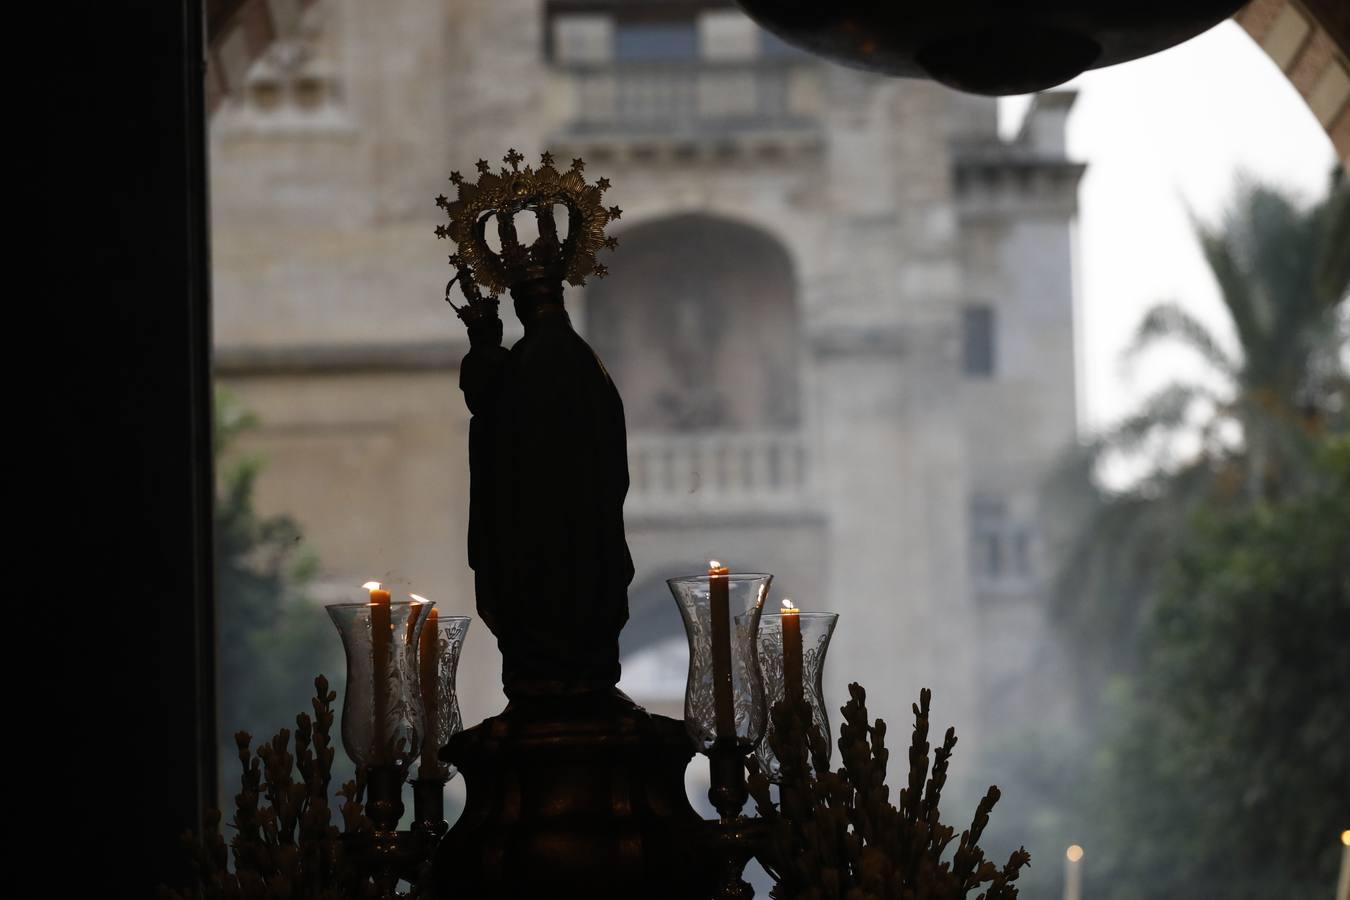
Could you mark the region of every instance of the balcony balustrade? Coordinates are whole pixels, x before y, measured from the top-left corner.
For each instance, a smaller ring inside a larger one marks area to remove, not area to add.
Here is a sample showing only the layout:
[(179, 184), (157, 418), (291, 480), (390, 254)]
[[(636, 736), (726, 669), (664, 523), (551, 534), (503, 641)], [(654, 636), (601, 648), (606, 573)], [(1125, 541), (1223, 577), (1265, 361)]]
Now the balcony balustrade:
[(627, 62), (598, 67), (568, 69), (574, 91), (573, 113), (566, 128), (577, 136), (616, 132), (628, 135), (717, 135), (759, 130), (796, 130), (813, 128), (816, 115), (816, 72), (800, 63), (761, 60), (754, 62), (723, 63), (709, 62)]
[(712, 432), (708, 433), (631, 433), (628, 440), (630, 487), (625, 511), (631, 516), (656, 516), (711, 512), (787, 512), (804, 510), (810, 505), (811, 483), (806, 447), (798, 432)]

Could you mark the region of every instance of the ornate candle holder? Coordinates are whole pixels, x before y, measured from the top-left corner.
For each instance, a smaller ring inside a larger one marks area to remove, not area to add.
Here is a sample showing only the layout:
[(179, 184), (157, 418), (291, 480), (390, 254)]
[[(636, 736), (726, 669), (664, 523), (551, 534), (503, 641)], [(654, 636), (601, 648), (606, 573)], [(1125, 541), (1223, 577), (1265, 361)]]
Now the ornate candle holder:
[[(823, 675), (826, 654), (839, 614), (822, 612), (791, 612), (773, 611), (762, 613), (757, 630), (758, 666), (762, 677), (766, 707), (771, 710), (778, 704), (790, 699), (799, 700), (809, 708), (813, 725), (825, 736), (832, 733), (823, 693)], [(774, 724), (771, 716), (765, 737), (756, 747), (755, 754), (761, 769), (772, 783), (780, 782), (781, 765), (772, 748)], [(784, 622), (796, 618), (800, 639), (801, 662), (799, 671), (785, 664), (793, 641), (784, 641)], [(799, 672), (800, 697), (796, 697), (788, 675), (796, 676)], [(830, 754), (831, 741), (825, 742), (827, 760)]]
[[(684, 711), (685, 726), (698, 751), (710, 757), (710, 799), (725, 821), (738, 816), (746, 799), (743, 760), (761, 740), (766, 726), (766, 711), (756, 659), (756, 631), (760, 613), (773, 576), (754, 572), (719, 575), (696, 575), (667, 580), (682, 615), (689, 645), (689, 660)], [(726, 604), (722, 622), (717, 622), (716, 593), (719, 578), (724, 583)]]
[[(395, 601), (385, 604), (387, 622), (380, 623), (381, 612), (377, 604), (365, 602), (329, 604), (326, 608), (342, 639), (346, 658), (347, 674), (341, 722), (343, 748), (355, 764), (372, 768), (391, 766), (404, 770), (418, 753), (422, 723), (417, 659), (420, 630), (433, 604), (419, 601)], [(381, 640), (374, 634), (379, 626), (389, 630)]]
[(416, 777), (412, 781), (414, 801), (414, 831), (421, 831), (437, 840), (447, 832), (448, 826), (444, 819), (444, 786), (457, 772), (455, 766), (439, 760), (439, 752), (453, 736), (463, 730), (463, 722), (458, 703), (455, 683), (458, 662), (472, 618), (461, 616), (439, 616), (433, 609), (424, 625), (419, 642), (419, 676), (425, 732), (422, 738), (422, 755)]
[[(417, 880), (434, 844), (434, 828), (400, 832), (397, 827), (405, 811), (401, 790), (410, 765), (419, 753), (424, 725), (418, 663), (422, 628), (434, 604), (426, 600), (390, 601), (387, 594), (373, 588), (370, 602), (329, 604), (326, 608), (343, 641), (347, 670), (341, 726), (342, 744), (350, 759), (366, 773), (365, 812), (373, 830), (344, 834), (347, 851), (364, 870), (372, 872), (380, 898), (395, 898), (398, 880)], [(428, 785), (419, 794), (425, 817), (434, 824), (444, 781), (437, 782), (433, 799)], [(383, 602), (374, 602), (382, 592)]]
[(706, 840), (715, 898), (746, 900), (754, 895), (752, 887), (742, 879), (742, 871), (758, 845), (759, 824), (741, 815), (748, 796), (745, 761), (764, 735), (767, 717), (762, 680), (758, 669), (756, 647), (759, 618), (773, 575), (757, 573), (729, 573), (714, 562), (708, 574), (667, 580), (685, 625), (690, 652), (685, 701), (685, 727), (697, 750), (708, 756), (710, 771), (709, 797), (720, 817), (708, 825)]
[(715, 576), (701, 575), (672, 578), (667, 581), (681, 613), (689, 646), (689, 658), (685, 702), (685, 727), (699, 752), (708, 753), (715, 745), (727, 742), (749, 753), (763, 736), (766, 719), (761, 680), (756, 671), (756, 651), (755, 636), (761, 610), (773, 576), (759, 573), (732, 573), (720, 577), (726, 584), (727, 617), (725, 638), (729, 643), (729, 652), (730, 718), (719, 708), (717, 652), (714, 648), (717, 627), (713, 620), (713, 588)]

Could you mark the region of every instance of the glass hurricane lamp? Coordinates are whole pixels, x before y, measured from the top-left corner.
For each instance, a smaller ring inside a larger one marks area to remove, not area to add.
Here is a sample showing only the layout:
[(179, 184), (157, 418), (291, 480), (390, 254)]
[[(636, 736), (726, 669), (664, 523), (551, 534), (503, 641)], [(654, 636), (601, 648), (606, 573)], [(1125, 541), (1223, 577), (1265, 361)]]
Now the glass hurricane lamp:
[(370, 586), (371, 601), (330, 604), (326, 608), (343, 641), (347, 670), (341, 725), (342, 742), (347, 754), (357, 766), (396, 765), (404, 769), (419, 751), (423, 724), (417, 659), (421, 628), (433, 604), (426, 601), (390, 601), (388, 593)]
[(707, 754), (715, 745), (736, 747), (747, 755), (763, 737), (766, 720), (763, 692), (756, 661), (756, 632), (762, 607), (773, 575), (758, 573), (731, 573), (709, 574), (668, 579), (668, 584), (681, 613), (689, 646), (689, 659), (684, 708), (685, 726), (700, 752)]
[(468, 616), (442, 616), (433, 608), (423, 626), (419, 655), (419, 686), (422, 692), (422, 708), (424, 712), (422, 756), (418, 774), (423, 777), (439, 775), (447, 780), (455, 776), (455, 766), (438, 761), (438, 753), (454, 735), (463, 730), (463, 722), (456, 694), (456, 673), (461, 652), (472, 619)]
[[(823, 676), (826, 653), (839, 615), (834, 613), (798, 611), (793, 607), (762, 613), (757, 630), (758, 667), (763, 679), (766, 708), (770, 711), (792, 695), (804, 702), (809, 709), (813, 726), (825, 736), (826, 759), (830, 756), (832, 734), (823, 694)], [(771, 781), (778, 782), (781, 766), (771, 747), (774, 726), (770, 715), (764, 740), (759, 743), (755, 752), (761, 769)]]

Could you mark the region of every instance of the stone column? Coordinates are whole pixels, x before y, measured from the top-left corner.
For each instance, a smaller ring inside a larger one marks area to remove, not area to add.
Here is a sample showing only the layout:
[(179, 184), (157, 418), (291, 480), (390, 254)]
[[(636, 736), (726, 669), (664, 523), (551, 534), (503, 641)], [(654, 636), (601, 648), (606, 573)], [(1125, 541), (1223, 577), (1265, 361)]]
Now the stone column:
[[(953, 723), (963, 739), (963, 750), (977, 743), (974, 625), (966, 574), (966, 471), (959, 408), (958, 333), (960, 274), (947, 168), (949, 156), (941, 123), (943, 95), (934, 85), (875, 80), (849, 72), (833, 88), (867, 95), (842, 122), (830, 122), (826, 192), (833, 207), (830, 255), (833, 277), (824, 279), (814, 298), (811, 333), (821, 433), (820, 482), (829, 523), (828, 606), (842, 614), (827, 672), (827, 692), (832, 708), (846, 700), (846, 683), (857, 680), (869, 689), (869, 710), (889, 721), (893, 748), (906, 741), (911, 706), (923, 686), (934, 688), (934, 741)], [(954, 776), (975, 772), (968, 750)]]

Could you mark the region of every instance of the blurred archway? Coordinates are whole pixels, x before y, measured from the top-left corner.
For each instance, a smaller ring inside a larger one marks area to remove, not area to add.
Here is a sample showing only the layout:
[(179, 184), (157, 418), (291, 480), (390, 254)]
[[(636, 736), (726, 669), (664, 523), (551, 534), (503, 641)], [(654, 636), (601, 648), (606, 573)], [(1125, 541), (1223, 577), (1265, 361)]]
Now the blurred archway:
[(623, 256), (607, 279), (594, 283), (587, 293), (587, 335), (624, 395), (629, 427), (633, 432), (745, 431), (796, 428), (801, 416), (798, 377), (799, 320), (792, 261), (781, 243), (760, 229), (705, 215), (679, 215), (642, 224), (620, 234)]

